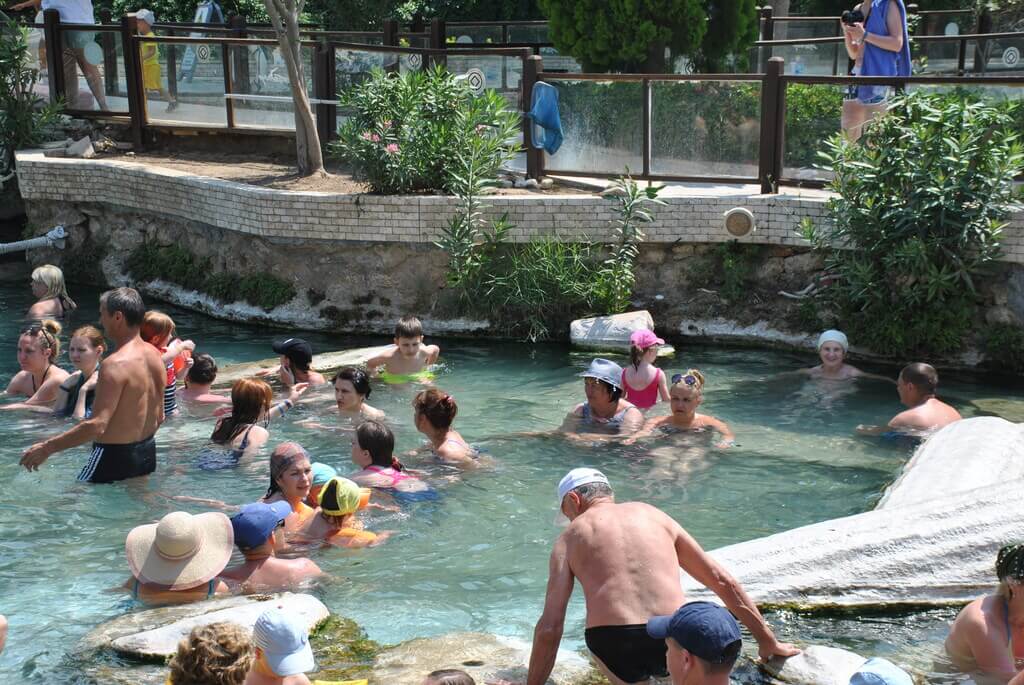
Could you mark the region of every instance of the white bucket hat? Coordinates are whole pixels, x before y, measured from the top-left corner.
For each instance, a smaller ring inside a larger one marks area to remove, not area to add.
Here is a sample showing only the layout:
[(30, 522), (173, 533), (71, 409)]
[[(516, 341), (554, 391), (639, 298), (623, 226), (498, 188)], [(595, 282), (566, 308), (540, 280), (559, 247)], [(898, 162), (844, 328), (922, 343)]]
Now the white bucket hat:
[(214, 512), (192, 515), (185, 512), (173, 512), (163, 517), (158, 523), (139, 526), (129, 532), (125, 544), (127, 560), (133, 576), (142, 582), (165, 586), (172, 590), (189, 589), (210, 581), (225, 568), (231, 556), (234, 538), (231, 522), (224, 513)]

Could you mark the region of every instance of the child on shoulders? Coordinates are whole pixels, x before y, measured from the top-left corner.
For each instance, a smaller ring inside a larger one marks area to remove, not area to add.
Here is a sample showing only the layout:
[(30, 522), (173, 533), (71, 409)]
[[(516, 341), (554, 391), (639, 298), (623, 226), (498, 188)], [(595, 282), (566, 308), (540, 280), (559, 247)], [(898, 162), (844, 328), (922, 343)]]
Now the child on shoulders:
[(647, 410), (658, 402), (659, 398), (663, 401), (669, 401), (668, 385), (664, 372), (654, 365), (660, 346), (666, 342), (647, 329), (640, 329), (633, 332), (630, 338), (631, 350), (630, 348), (631, 364), (624, 369), (622, 379), (625, 399), (642, 410)]
[(176, 386), (178, 376), (190, 366), (192, 352), (195, 348), (195, 343), (191, 340), (183, 341), (174, 337), (176, 333), (175, 323), (167, 314), (154, 310), (146, 311), (140, 331), (142, 339), (156, 348), (161, 354), (161, 358), (167, 369), (166, 383), (164, 393), (164, 416), (169, 416), (177, 411)]
[[(377, 372), (379, 367), (383, 367), (382, 378), (400, 376), (409, 376), (421, 374), (437, 361), (440, 350), (437, 345), (424, 345), (422, 325), (417, 317), (403, 317), (396, 325), (393, 349), (369, 360), (367, 365), (371, 372)], [(421, 380), (413, 378), (408, 380)]]

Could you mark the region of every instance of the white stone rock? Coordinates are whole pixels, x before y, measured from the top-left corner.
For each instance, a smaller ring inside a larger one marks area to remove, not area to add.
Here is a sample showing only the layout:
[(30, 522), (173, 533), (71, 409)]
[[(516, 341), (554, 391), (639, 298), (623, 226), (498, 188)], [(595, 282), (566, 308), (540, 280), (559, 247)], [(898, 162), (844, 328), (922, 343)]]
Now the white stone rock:
[(974, 417), (955, 422), (938, 431), (919, 447), (904, 468), (901, 475), (886, 491), (876, 508), (880, 509), (910, 505), (975, 489), (1024, 478), (1024, 425), (1015, 424), (998, 417)]
[[(1020, 537), (1020, 523), (1024, 518), (1023, 478), (907, 506), (888, 507), (848, 517), (823, 522), (711, 551), (711, 555), (736, 576), (759, 605), (813, 608), (914, 604), (938, 605), (963, 603), (990, 590), (995, 582), (993, 567), (998, 548)], [(683, 590), (694, 599), (718, 600), (713, 594), (681, 572)]]
[(68, 146), (65, 151), (66, 157), (92, 158), (95, 154), (91, 139), (87, 135)]
[[(346, 366), (356, 366), (363, 365), (370, 359), (394, 348), (394, 344), (330, 352), (314, 355), (311, 365), (312, 369), (322, 373), (331, 372)], [(258, 361), (228, 365), (217, 373), (216, 385), (230, 383), (240, 378), (252, 377), (260, 371), (277, 369), (280, 361), (278, 357)]]
[(628, 352), (630, 347), (629, 339), (633, 331), (641, 329), (654, 330), (654, 323), (649, 311), (640, 310), (618, 314), (574, 320), (570, 325), (570, 338), (573, 345), (589, 349)]
[(773, 659), (764, 664), (763, 668), (778, 681), (795, 685), (848, 685), (850, 677), (863, 665), (866, 659), (857, 654), (843, 649), (814, 645), (803, 648), (799, 655), (785, 659)]
[(540, 187), (544, 189), (551, 189), (554, 185), (554, 180), (548, 177), (544, 177), (546, 178), (541, 179), (539, 183)]
[(291, 613), (302, 617), (310, 632), (329, 617), (330, 613), (324, 604), (312, 595), (285, 593), (259, 602), (254, 597), (249, 601), (224, 608), (215, 600), (188, 605), (191, 613), (168, 624), (141, 632), (111, 639), (110, 647), (120, 654), (143, 659), (167, 658), (176, 653), (178, 642), (197, 626), (218, 622), (232, 622), (251, 630), (257, 619), (267, 609), (277, 606), (283, 607)]
[[(420, 685), (425, 674), (441, 668), (457, 668), (465, 670), (479, 683), (501, 680), (516, 682), (525, 682), (531, 646), (528, 642), (508, 637), (477, 633), (455, 633), (438, 637), (413, 639), (386, 650), (377, 657), (371, 682), (393, 685)], [(547, 683), (554, 685), (573, 685), (583, 682), (594, 670), (589, 660), (574, 652), (559, 650), (556, 659), (556, 666)]]
[(776, 343), (791, 346), (813, 348), (817, 336), (789, 333), (775, 329), (766, 321), (759, 321), (749, 325), (742, 325), (727, 319), (718, 317), (710, 319), (681, 319), (679, 326), (679, 331), (682, 335), (721, 340), (755, 340), (759, 342)]

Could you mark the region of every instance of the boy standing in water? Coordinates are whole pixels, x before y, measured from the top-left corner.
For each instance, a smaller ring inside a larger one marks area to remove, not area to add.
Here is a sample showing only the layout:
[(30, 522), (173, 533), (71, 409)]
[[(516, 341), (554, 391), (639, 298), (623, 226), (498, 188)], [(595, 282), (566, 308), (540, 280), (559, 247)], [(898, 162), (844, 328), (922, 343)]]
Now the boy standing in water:
[(372, 374), (382, 365), (384, 373), (393, 376), (419, 374), (436, 362), (440, 351), (437, 345), (424, 345), (422, 325), (417, 317), (403, 317), (396, 325), (394, 342), (395, 349), (373, 358), (366, 363)]

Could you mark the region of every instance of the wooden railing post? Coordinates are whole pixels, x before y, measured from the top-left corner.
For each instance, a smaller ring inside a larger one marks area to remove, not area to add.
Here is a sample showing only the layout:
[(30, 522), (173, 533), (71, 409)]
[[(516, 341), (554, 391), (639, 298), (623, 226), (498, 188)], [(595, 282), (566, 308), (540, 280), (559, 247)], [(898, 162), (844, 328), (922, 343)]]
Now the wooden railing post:
[[(774, 40), (774, 28), (773, 9), (771, 6), (761, 7), (760, 13), (761, 21), (761, 41), (767, 41)], [(766, 72), (768, 60), (772, 57), (770, 47), (763, 47), (759, 49), (758, 62), (758, 70), (761, 74)]]
[[(396, 19), (385, 19), (382, 26), (383, 36), (383, 45), (388, 46), (399, 46), (399, 41), (398, 35), (399, 25)], [(396, 73), (400, 70), (400, 56), (396, 56), (395, 62), (385, 67), (385, 71), (389, 72)], [(425, 54), (424, 57), (423, 63), (426, 64)]]
[(543, 71), (543, 63), (541, 55), (531, 55), (524, 58), (521, 82), (522, 103), (521, 109), (524, 113), (522, 121), (523, 142), (525, 149), (527, 168), (527, 178), (539, 179), (543, 174), (544, 161), (543, 156), (543, 151), (535, 148), (533, 144), (532, 134), (533, 126), (532, 122), (525, 114), (530, 108), (532, 103), (533, 89), (538, 79), (538, 74)]
[(44, 13), (44, 38), (46, 45), (47, 65), (50, 100), (52, 104), (59, 99), (64, 99), (66, 106), (73, 107), (75, 103), (68, 101), (65, 95), (65, 90), (63, 66), (63, 51), (60, 33), (58, 29), (60, 22), (60, 16), (58, 11), (54, 9), (46, 9)]
[[(118, 69), (115, 40), (113, 32), (106, 31), (98, 33), (103, 54), (104, 74), (104, 93), (109, 96), (117, 94)], [(112, 24), (112, 15), (109, 9), (100, 9), (99, 13), (100, 23), (105, 25)]]
[[(234, 92), (241, 93), (251, 93), (249, 78), (249, 58), (247, 46), (231, 46), (234, 83)], [(244, 16), (234, 15), (228, 19), (228, 25), (232, 30), (231, 37), (243, 39), (248, 37), (246, 20)], [(242, 84), (240, 88), (238, 84)]]
[(321, 144), (325, 144), (336, 134), (336, 107), (330, 104), (336, 97), (334, 81), (335, 66), (334, 55), (334, 49), (326, 39), (318, 43), (313, 61), (313, 97), (319, 101), (314, 107), (316, 118), (318, 134)]
[(143, 88), (141, 64), (137, 39), (137, 21), (134, 12), (123, 16), (120, 23), (128, 102), (131, 125), (132, 141), (136, 149), (141, 149), (143, 145), (143, 128), (147, 122), (146, 104)]
[[(433, 50), (446, 50), (446, 25), (444, 20), (435, 18), (431, 20), (430, 37), (430, 43), (429, 47)], [(438, 64), (445, 67), (447, 62), (445, 55), (436, 53), (431, 55), (431, 66)]]
[(776, 192), (777, 186), (782, 173), (784, 148), (785, 108), (785, 87), (781, 78), (784, 73), (784, 60), (780, 57), (774, 57), (769, 60), (762, 85), (761, 94), (761, 120), (759, 158), (759, 174), (762, 195)]

